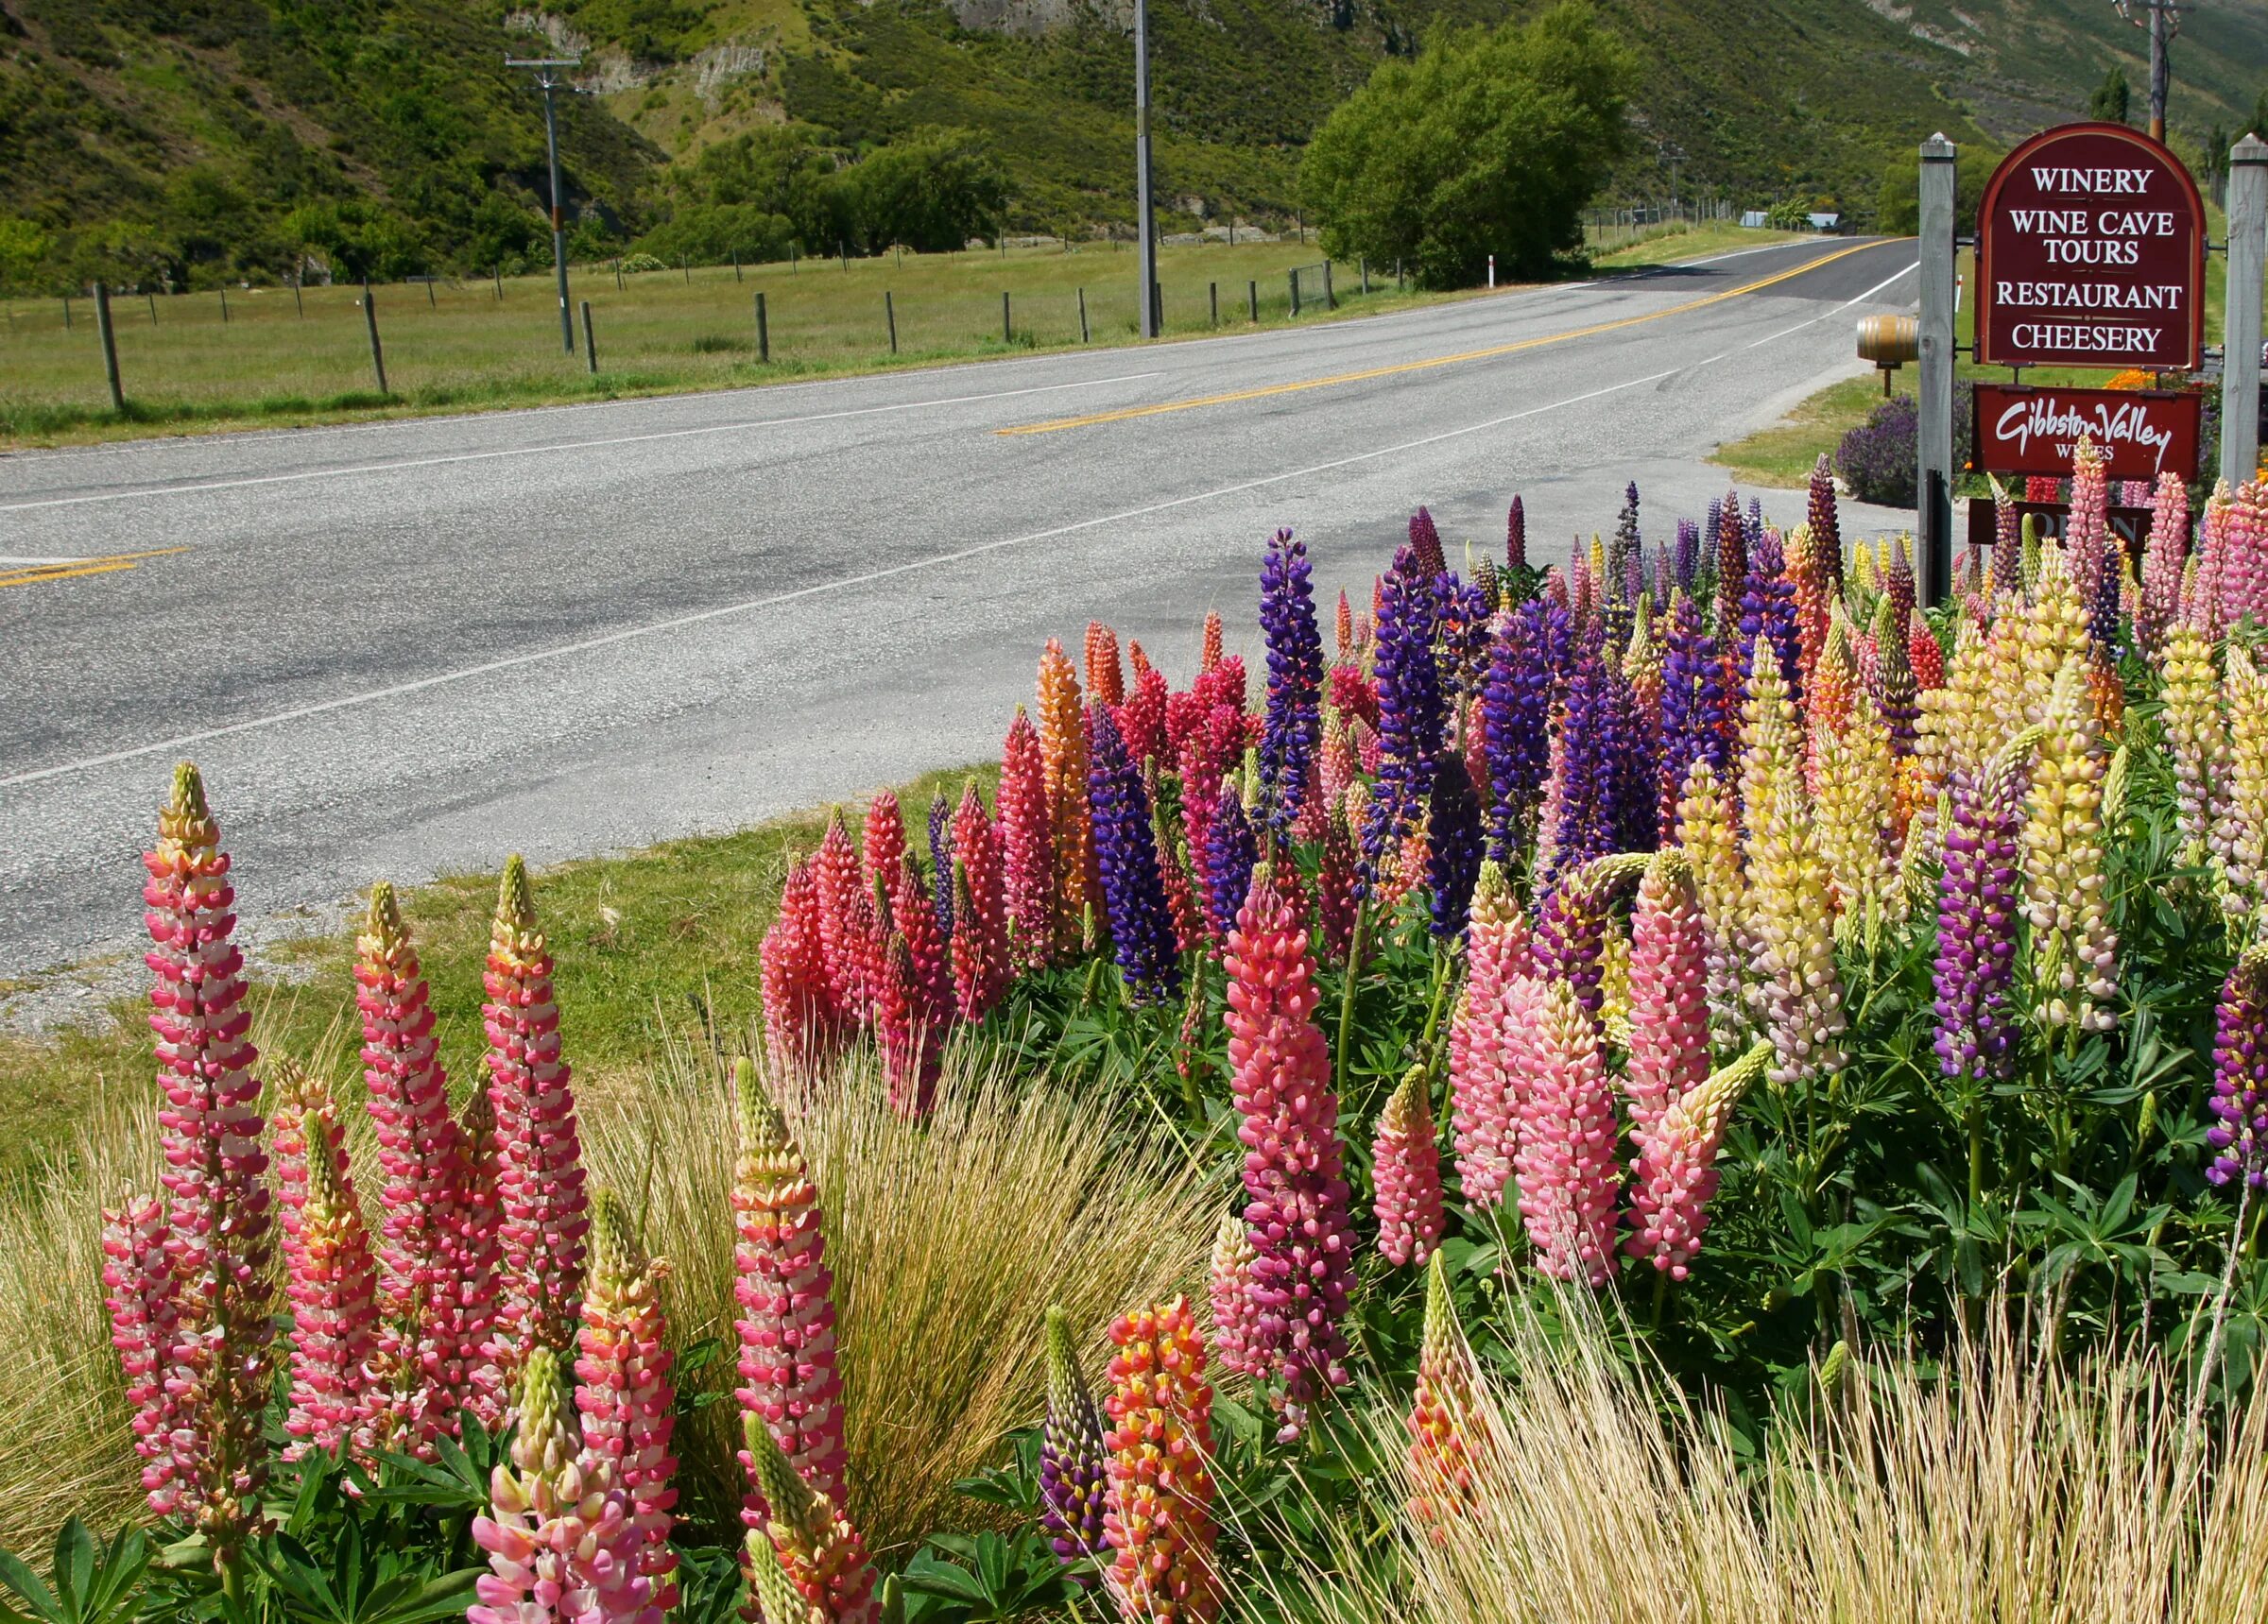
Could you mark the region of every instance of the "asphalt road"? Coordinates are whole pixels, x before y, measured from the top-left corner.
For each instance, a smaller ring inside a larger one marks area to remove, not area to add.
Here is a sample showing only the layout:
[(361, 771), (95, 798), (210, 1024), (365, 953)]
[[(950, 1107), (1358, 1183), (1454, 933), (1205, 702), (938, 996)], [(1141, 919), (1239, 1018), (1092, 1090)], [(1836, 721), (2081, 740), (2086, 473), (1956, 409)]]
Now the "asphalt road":
[[(1500, 549), (1508, 497), (1523, 492), (1539, 557), (1613, 522), (1625, 481), (1639, 481), (1649, 540), (1723, 487), (1697, 459), (1850, 367), (1854, 317), (1912, 304), (1912, 244), (1827, 242), (1307, 329), (729, 393), (331, 429), (171, 440), (0, 457), (0, 976), (19, 976), (129, 949), (139, 932), (138, 863), (175, 759), (199, 761), (237, 862), (241, 911), (255, 923), (332, 908), (375, 880), (492, 868), (509, 849), (543, 862), (755, 821), (994, 751), (1045, 640), (1104, 617), (1185, 678), (1205, 610), (1218, 606), (1250, 653), (1259, 544), (1279, 524), (1307, 537), (1322, 589), (1368, 584), (1424, 502), (1452, 539)], [(1766, 510), (1792, 523), (1801, 493), (1773, 492)], [(85, 560), (27, 579), (22, 560)]]

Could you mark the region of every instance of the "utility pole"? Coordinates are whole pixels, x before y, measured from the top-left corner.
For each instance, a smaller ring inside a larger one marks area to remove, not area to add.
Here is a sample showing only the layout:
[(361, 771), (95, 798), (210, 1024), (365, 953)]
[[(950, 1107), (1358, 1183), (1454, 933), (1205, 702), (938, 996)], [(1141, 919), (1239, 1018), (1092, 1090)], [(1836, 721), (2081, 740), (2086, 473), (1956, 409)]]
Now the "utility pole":
[(537, 70), (537, 85), (542, 91), (549, 171), (552, 230), (563, 351), (571, 356), (575, 351), (574, 317), (571, 306), (564, 225), (563, 199), (556, 121), (556, 92), (566, 83), (555, 70), (579, 68), (579, 59), (506, 59), (506, 66)]
[(1153, 200), (1146, 0), (1135, 0), (1134, 12), (1136, 122), (1140, 302), (1140, 334), (1146, 339), (1158, 336), (1156, 241)]
[(2169, 74), (2168, 46), (2179, 30), (2182, 8), (2189, 0), (2113, 0), (2121, 15), (2138, 26), (2146, 28), (2149, 38), (2149, 132), (2153, 139), (2163, 143), (2166, 132), (2166, 111)]

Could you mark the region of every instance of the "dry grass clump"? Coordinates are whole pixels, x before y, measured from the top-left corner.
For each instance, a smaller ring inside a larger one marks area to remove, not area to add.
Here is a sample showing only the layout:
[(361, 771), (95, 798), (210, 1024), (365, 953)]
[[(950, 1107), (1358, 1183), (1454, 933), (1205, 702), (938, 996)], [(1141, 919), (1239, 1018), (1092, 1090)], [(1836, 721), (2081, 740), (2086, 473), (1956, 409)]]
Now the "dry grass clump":
[[(2210, 1437), (2183, 1440), (2185, 1392), (2158, 1359), (2132, 1355), (2041, 1363), (2005, 1325), (1929, 1366), (1894, 1352), (1853, 1359), (1800, 1414), (1781, 1418), (1762, 1461), (1744, 1458), (1719, 1413), (1685, 1403), (1667, 1383), (1621, 1360), (1594, 1331), (1555, 1340), (1517, 1308), (1507, 1334), (1518, 1376), (1482, 1380), (1473, 1400), (1477, 1497), (1469, 1515), (1425, 1531), (1401, 1511), (1411, 1487), (1400, 1467), (1379, 1490), (1387, 1553), (1349, 1542), (1294, 1581), (1263, 1581), (1263, 1601), (1302, 1615), (1448, 1624), (2204, 1624), (2268, 1618), (2268, 1401), (2255, 1397)], [(1378, 1417), (1389, 1459), (1402, 1462), (1400, 1416)]]

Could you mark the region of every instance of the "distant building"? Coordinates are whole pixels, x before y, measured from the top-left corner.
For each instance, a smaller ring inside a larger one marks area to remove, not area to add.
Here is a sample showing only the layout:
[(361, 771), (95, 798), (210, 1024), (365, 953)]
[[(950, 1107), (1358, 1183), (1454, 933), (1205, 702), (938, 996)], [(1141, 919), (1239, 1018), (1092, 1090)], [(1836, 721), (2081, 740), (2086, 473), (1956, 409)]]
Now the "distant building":
[(1839, 228), (1840, 216), (1838, 213), (1818, 212), (1806, 214), (1807, 222), (1811, 229), (1822, 232), (1831, 232)]
[(1740, 225), (1747, 229), (1762, 229), (1767, 225), (1768, 217), (1767, 212), (1762, 210), (1749, 210), (1743, 213)]

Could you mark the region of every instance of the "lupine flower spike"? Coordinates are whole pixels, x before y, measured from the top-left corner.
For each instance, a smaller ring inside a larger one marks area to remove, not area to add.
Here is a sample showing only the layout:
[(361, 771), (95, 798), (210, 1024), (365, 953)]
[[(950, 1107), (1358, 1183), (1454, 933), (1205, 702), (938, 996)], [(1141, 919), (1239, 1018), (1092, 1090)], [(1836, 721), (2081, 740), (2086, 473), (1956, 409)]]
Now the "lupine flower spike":
[(1082, 1375), (1065, 1312), (1059, 1306), (1050, 1306), (1044, 1318), (1048, 1404), (1040, 1454), (1040, 1517), (1057, 1556), (1067, 1564), (1078, 1564), (1075, 1582), (1087, 1589), (1094, 1581), (1087, 1564), (1108, 1555), (1104, 1523), (1105, 1466), (1102, 1416)]
[(2019, 851), (2030, 753), (2045, 729), (2028, 729), (1980, 771), (1964, 766), (1955, 772), (1939, 888), (1937, 948), (1934, 967), (1936, 1034), (1934, 1048), (1943, 1076), (1973, 1092), (2007, 1079), (2015, 1036), (2012, 1000), (2021, 875)]
[(1669, 1104), (1703, 1083), (1709, 1071), (1707, 927), (1694, 888), (1692, 868), (1683, 852), (1673, 849), (1656, 855), (1641, 882), (1632, 921), (1629, 966), (1630, 1037), (1624, 1086), (1636, 1133), (1651, 1133)]
[[(438, 1436), (453, 1430), (455, 1409), (472, 1396), (472, 1374), (494, 1365), (494, 1354), (468, 1339), (459, 1318), (463, 1261), (451, 1249), (460, 1218), (455, 1209), (467, 1151), (449, 1109), (425, 978), (390, 886), (382, 881), (372, 889), (363, 931), (357, 938), (356, 982), (368, 1108), (376, 1130), (380, 1169), (380, 1298), (386, 1323), (379, 1358), (387, 1388), (373, 1417), (376, 1440), (383, 1447), (428, 1456)], [(508, 1393), (509, 1382), (493, 1373), (477, 1384), (492, 1393)]]
[(1265, 717), (1259, 756), (1263, 813), (1270, 828), (1288, 831), (1301, 806), (1320, 736), (1320, 697), (1324, 670), (1305, 543), (1283, 529), (1270, 540), (1262, 568), (1260, 618), (1265, 640), (1267, 665)]
[(1379, 1250), (1393, 1266), (1424, 1265), (1439, 1239), (1444, 1221), (1439, 1155), (1431, 1106), (1428, 1069), (1423, 1064), (1412, 1067), (1380, 1113), (1373, 1147), (1374, 1213), (1380, 1227)]
[(1160, 868), (1150, 808), (1138, 769), (1126, 757), (1113, 718), (1098, 705), (1091, 708), (1089, 723), (1091, 744), (1091, 798), (1102, 890), (1109, 913), (1114, 958), (1132, 1003), (1158, 1003), (1173, 1000), (1179, 992), (1179, 968), (1174, 925)]
[(1741, 1097), (1775, 1057), (1772, 1044), (1760, 1042), (1739, 1060), (1672, 1101), (1650, 1129), (1639, 1137), (1632, 1195), (1634, 1232), (1624, 1247), (1630, 1257), (1650, 1259), (1658, 1271), (1675, 1280), (1685, 1279), (1709, 1222), (1708, 1206), (1718, 1186), (1717, 1157), (1727, 1125)]
[(171, 1238), (162, 1200), (141, 1197), (129, 1187), (116, 1207), (105, 1209), (101, 1244), (106, 1260), (102, 1273), (113, 1344), (122, 1361), (125, 1399), (132, 1410), (133, 1450), (144, 1462), (139, 1479), (152, 1513), (168, 1517), (177, 1510), (192, 1461), (176, 1456), (176, 1443), (182, 1410), (168, 1385), (180, 1313), (180, 1283), (169, 1256)]
[(1002, 848), (1004, 898), (1013, 959), (1020, 969), (1043, 966), (1052, 957), (1056, 879), (1054, 868), (1052, 818), (1047, 797), (1044, 762), (1039, 736), (1022, 706), (1019, 707), (1005, 742), (997, 810)]
[(1452, 1142), (1461, 1190), (1466, 1203), (1482, 1209), (1501, 1203), (1509, 1178), (1514, 1146), (1511, 1010), (1507, 1001), (1514, 981), (1529, 971), (1529, 932), (1503, 866), (1492, 860), (1484, 863), (1471, 905), (1468, 943), (1468, 983), (1451, 1027), (1449, 1072)]
[[(839, 1504), (844, 1491), (844, 1455), (831, 1273), (824, 1260), (823, 1222), (816, 1186), (778, 1109), (762, 1089), (751, 1063), (742, 1059), (733, 1070), (741, 1141), (731, 1198), (740, 1237), (735, 1252), (742, 1408), (769, 1427), (804, 1482)], [(765, 1503), (753, 1461), (744, 1455), (750, 1486), (743, 1518), (751, 1529), (765, 1527)]]
[(1467, 1514), (1474, 1503), (1473, 1460), (1477, 1421), (1472, 1402), (1473, 1359), (1457, 1318), (1447, 1277), (1444, 1256), (1436, 1253), (1429, 1263), (1423, 1333), (1410, 1419), (1411, 1516), (1421, 1525), (1436, 1525)]
[(2104, 769), (2092, 707), (2085, 697), (2081, 657), (2073, 654), (2057, 676), (2044, 720), (2046, 731), (2034, 757), (2029, 812), (2023, 831), (2026, 909), (2031, 924), (2035, 1017), (2047, 1027), (2107, 1032), (2116, 1026), (2116, 1014), (2108, 1006), (2117, 996), (2117, 938), (2108, 924), (2101, 808)]
[(673, 1482), (678, 1462), (669, 1451), (675, 1421), (675, 1389), (669, 1375), (673, 1362), (660, 1291), (669, 1266), (644, 1254), (619, 1199), (602, 1189), (593, 1204), (590, 1273), (582, 1304), (576, 1396), (586, 1453), (605, 1462), (613, 1481), (627, 1497), (628, 1521), (639, 1536), (638, 1571), (651, 1582), (653, 1605), (665, 1611), (677, 1604), (676, 1554), (668, 1543), (678, 1494)]
[(580, 1449), (565, 1408), (560, 1368), (551, 1348), (538, 1345), (522, 1363), (515, 1397), (520, 1421), (507, 1462), (492, 1470), (490, 1513), (474, 1519), (472, 1537), (489, 1555), (491, 1571), (477, 1581), (478, 1602), (466, 1613), (471, 1624), (661, 1624), (662, 1615), (642, 1568), (644, 1533), (630, 1517), (627, 1498), (613, 1479), (611, 1462)]
[(1208, 1624), (1221, 1614), (1222, 1587), (1214, 1557), (1211, 1394), (1206, 1376), (1206, 1353), (1184, 1298), (1121, 1316), (1109, 1329), (1117, 1352), (1108, 1367), (1107, 1536), (1117, 1555), (1107, 1581), (1126, 1624)]
[(1255, 1256), (1241, 1205), (1232, 1205), (1225, 1214), (1217, 1230), (1209, 1276), (1209, 1299), (1214, 1356), (1224, 1369), (1257, 1379), (1266, 1375), (1270, 1365), (1266, 1348), (1259, 1342), (1258, 1310), (1251, 1294), (1251, 1265)]
[[(177, 769), (156, 845), (144, 858), (156, 1059), (163, 1102), (158, 1116), (169, 1207), (163, 1222), (131, 1196), (114, 1229), (127, 1236), (131, 1261), (112, 1301), (128, 1311), (113, 1326), (119, 1343), (154, 1342), (158, 1326), (170, 1319), (172, 1327), (159, 1368), (173, 1427), (160, 1456), (144, 1449), (152, 1508), (162, 1513), (184, 1510), (224, 1571), (262, 1523), (259, 1496), (267, 1471), (262, 1418), (268, 1398), (271, 1335), (266, 1167), (241, 953), (230, 941), (235, 921), (230, 866), (197, 769), (185, 761)], [(153, 1241), (163, 1248), (165, 1284), (142, 1249)], [(146, 1403), (142, 1425), (161, 1413)]]
[(1318, 998), (1307, 935), (1264, 866), (1257, 877), (1227, 944), (1228, 1054), (1245, 1158), (1246, 1218), (1254, 1253), (1249, 1291), (1258, 1314), (1255, 1340), (1282, 1386), (1273, 1396), (1284, 1417), (1283, 1437), (1297, 1437), (1309, 1402), (1346, 1382), (1344, 1320), (1353, 1272), (1353, 1242), (1330, 1056), (1314, 1017)]
[(1093, 896), (1088, 795), (1089, 775), (1082, 703), (1076, 674), (1057, 641), (1050, 640), (1039, 668), (1037, 722), (1043, 765), (1043, 782), (1051, 812), (1057, 887), (1057, 929), (1058, 944), (1068, 948), (1076, 945), (1087, 907), (1097, 898)]
[(1516, 1158), (1520, 1209), (1541, 1272), (1555, 1278), (1603, 1286), (1614, 1274), (1614, 1220), (1617, 1188), (1615, 1116), (1596, 1028), (1567, 980), (1556, 978), (1540, 985), (1533, 1026), (1521, 1049), (1516, 1088), (1521, 1124)]
[(536, 918), (526, 869), (515, 853), (505, 867), (484, 979), (490, 1094), (497, 1118), (504, 1272), (496, 1331), (501, 1367), (508, 1377), (532, 1346), (565, 1354), (576, 1332), (589, 1220), (574, 1097), (560, 1046), (546, 938)]
[[(293, 1306), (290, 1398), (284, 1427), (295, 1442), (284, 1452), (289, 1460), (312, 1450), (339, 1455), (351, 1445), (367, 1459), (372, 1369), (378, 1351), (377, 1264), (348, 1169), (341, 1124), (327, 1086), (302, 1075), (278, 1116), (279, 1180), (300, 1184), (305, 1194), (286, 1239), (288, 1296)], [(285, 1145), (285, 1112), (294, 1130)]]
[[(752, 1477), (770, 1509), (759, 1534), (752, 1530), (750, 1538), (765, 1537), (801, 1606), (796, 1624), (873, 1624), (880, 1615), (875, 1594), (877, 1577), (859, 1533), (847, 1518), (840, 1498), (801, 1478), (788, 1456), (758, 1416), (744, 1416), (744, 1433)], [(751, 1602), (765, 1607), (767, 1624), (769, 1608), (759, 1594)]]
[(2241, 1178), (2257, 1189), (2268, 1184), (2268, 946), (2256, 944), (2240, 956), (2225, 982), (2216, 1016), (2213, 1096), (2209, 1103), (2217, 1120), (2208, 1131), (2208, 1140), (2215, 1154), (2207, 1175), (2217, 1186)]

